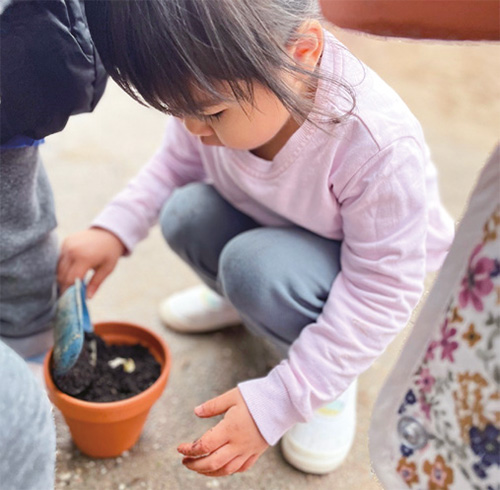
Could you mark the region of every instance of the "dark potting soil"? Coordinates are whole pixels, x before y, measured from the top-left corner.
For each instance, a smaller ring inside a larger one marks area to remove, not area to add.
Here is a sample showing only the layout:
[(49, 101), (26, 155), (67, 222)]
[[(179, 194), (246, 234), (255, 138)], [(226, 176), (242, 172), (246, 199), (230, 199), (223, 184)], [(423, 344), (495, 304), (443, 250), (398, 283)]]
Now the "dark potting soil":
[(102, 338), (93, 333), (85, 333), (84, 348), (80, 357), (69, 373), (62, 378), (53, 377), (55, 382), (59, 389), (79, 399), (92, 402), (108, 402), (122, 400), (133, 396), (145, 390), (154, 383), (161, 373), (161, 366), (147, 348), (139, 344), (131, 345), (122, 345), (106, 344)]

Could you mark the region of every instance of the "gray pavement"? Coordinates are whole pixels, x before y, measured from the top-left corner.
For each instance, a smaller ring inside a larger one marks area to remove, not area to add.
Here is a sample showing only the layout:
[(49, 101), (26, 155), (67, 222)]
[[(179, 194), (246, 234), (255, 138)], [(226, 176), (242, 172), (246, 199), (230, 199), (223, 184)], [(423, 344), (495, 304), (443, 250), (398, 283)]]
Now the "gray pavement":
[[(358, 429), (354, 446), (344, 465), (333, 474), (322, 477), (301, 474), (285, 463), (277, 447), (269, 449), (251, 471), (220, 479), (203, 477), (185, 470), (175, 449), (178, 443), (195, 439), (211, 426), (211, 422), (197, 420), (192, 411), (196, 405), (233, 387), (241, 380), (264, 375), (274, 364), (273, 352), (239, 326), (214, 334), (187, 336), (169, 332), (161, 326), (156, 313), (157, 303), (167, 295), (197, 283), (195, 275), (166, 248), (156, 227), (131, 257), (123, 259), (89, 306), (94, 321), (121, 320), (140, 323), (161, 334), (169, 345), (173, 356), (172, 372), (166, 390), (151, 412), (140, 440), (132, 450), (115, 459), (94, 460), (82, 455), (73, 445), (61, 415), (56, 412), (58, 454), (56, 489), (181, 489), (274, 490), (313, 489), (320, 490), (381, 489), (370, 469), (367, 434), (371, 409), (385, 377), (394, 363), (411, 323), (362, 377), (359, 384)], [(460, 217), (478, 172), (500, 135), (500, 91), (497, 77), (500, 72), (499, 47), (494, 45), (462, 45), (387, 41), (345, 33), (339, 35), (350, 48), (398, 91), (421, 121), (439, 169), (442, 194), (445, 204), (456, 219)], [(139, 106), (110, 83), (104, 98), (94, 114), (74, 117), (64, 132), (48, 138), (42, 152), (55, 193), (60, 238), (84, 228), (112, 196), (125, 185), (152, 153), (161, 140), (165, 116)]]

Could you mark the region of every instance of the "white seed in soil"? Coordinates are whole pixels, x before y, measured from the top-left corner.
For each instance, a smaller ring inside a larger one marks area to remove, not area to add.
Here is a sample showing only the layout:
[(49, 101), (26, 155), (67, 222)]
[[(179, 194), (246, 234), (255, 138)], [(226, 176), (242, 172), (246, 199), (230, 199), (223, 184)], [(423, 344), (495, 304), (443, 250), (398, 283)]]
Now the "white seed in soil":
[(118, 366), (123, 365), (126, 361), (126, 359), (119, 357), (117, 357), (113, 359), (109, 361), (108, 360), (108, 364), (112, 369), (116, 369)]
[(96, 340), (91, 340), (89, 343), (90, 353), (90, 357), (89, 362), (91, 366), (95, 367), (97, 362), (97, 344)]
[(128, 373), (131, 373), (135, 371), (135, 363), (133, 359), (129, 357), (123, 367), (124, 371)]
[(131, 373), (135, 371), (135, 363), (133, 359), (131, 358), (127, 358), (127, 359), (120, 357), (116, 357), (116, 358), (109, 361), (108, 360), (108, 364), (112, 369), (116, 369), (116, 368), (121, 365), (123, 366), (123, 370), (128, 373)]

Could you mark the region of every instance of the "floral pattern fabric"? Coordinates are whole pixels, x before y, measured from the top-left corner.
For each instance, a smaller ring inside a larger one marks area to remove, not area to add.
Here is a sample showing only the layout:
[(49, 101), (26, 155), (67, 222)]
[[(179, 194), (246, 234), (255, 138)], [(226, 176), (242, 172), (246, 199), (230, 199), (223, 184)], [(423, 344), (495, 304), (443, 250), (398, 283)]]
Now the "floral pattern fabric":
[(416, 369), (398, 411), (400, 417), (411, 417), (421, 423), (427, 434), (427, 443), (421, 449), (414, 449), (402, 443), (400, 447), (400, 457), (395, 468), (401, 479), (402, 487), (435, 490), (467, 489), (482, 490), (500, 490), (500, 250), (500, 205), (485, 222), (482, 240), (476, 245), (463, 269), (462, 277), (441, 320), (438, 332), (429, 340), (423, 360)]
[(425, 301), (410, 335), (396, 363), (381, 388), (372, 413), (369, 436), (370, 452), (374, 471), (386, 490), (500, 490), (500, 144), (483, 168), (447, 257), (432, 289)]

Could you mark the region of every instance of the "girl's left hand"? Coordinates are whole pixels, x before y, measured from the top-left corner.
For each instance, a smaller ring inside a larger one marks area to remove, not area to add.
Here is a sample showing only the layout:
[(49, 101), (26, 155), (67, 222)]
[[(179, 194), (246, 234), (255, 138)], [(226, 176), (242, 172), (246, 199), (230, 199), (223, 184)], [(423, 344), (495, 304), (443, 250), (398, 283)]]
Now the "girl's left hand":
[(195, 408), (195, 414), (200, 417), (207, 418), (225, 413), (224, 419), (194, 442), (180, 444), (177, 449), (184, 457), (182, 462), (187, 468), (204, 475), (212, 477), (229, 475), (238, 472), (243, 472), (252, 467), (259, 457), (269, 446), (260, 433), (237, 387)]

